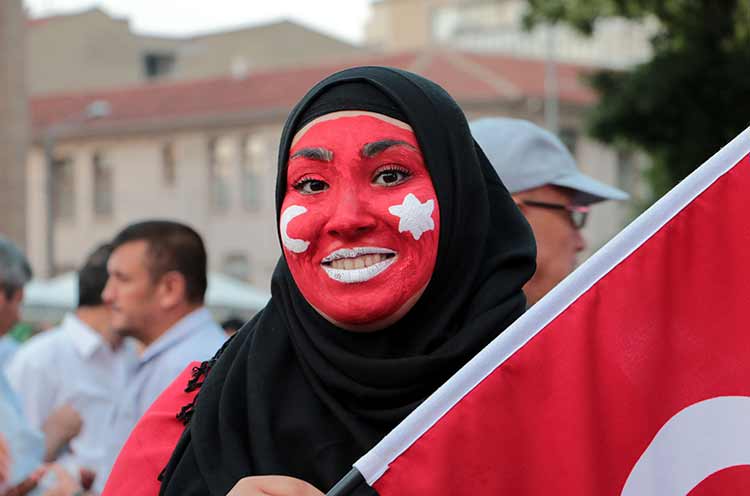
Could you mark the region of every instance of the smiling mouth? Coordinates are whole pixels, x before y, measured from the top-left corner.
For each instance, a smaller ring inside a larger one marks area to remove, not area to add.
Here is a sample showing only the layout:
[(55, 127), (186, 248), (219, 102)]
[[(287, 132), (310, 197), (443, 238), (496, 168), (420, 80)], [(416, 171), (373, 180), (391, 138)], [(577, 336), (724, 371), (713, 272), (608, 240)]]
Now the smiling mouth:
[(392, 250), (374, 247), (361, 247), (336, 250), (324, 258), (321, 262), (322, 268), (330, 278), (343, 283), (355, 283), (364, 282), (373, 278), (388, 268), (397, 259), (397, 254)]

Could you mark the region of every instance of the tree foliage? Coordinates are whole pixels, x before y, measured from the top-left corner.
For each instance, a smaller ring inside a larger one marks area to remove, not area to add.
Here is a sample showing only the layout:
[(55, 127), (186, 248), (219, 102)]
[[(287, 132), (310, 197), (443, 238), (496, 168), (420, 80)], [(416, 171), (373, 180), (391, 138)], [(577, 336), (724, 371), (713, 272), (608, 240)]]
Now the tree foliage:
[(653, 165), (649, 175), (655, 196), (659, 196), (672, 187), (750, 124), (750, 0), (529, 0), (530, 8), (526, 21), (530, 25), (540, 22), (561, 22), (569, 24), (585, 34), (593, 33), (598, 19), (615, 16), (637, 19), (655, 18), (660, 28), (652, 40), (654, 58), (627, 71), (598, 71), (588, 81), (602, 97), (590, 113), (588, 125), (591, 134), (604, 142), (637, 146), (650, 154)]

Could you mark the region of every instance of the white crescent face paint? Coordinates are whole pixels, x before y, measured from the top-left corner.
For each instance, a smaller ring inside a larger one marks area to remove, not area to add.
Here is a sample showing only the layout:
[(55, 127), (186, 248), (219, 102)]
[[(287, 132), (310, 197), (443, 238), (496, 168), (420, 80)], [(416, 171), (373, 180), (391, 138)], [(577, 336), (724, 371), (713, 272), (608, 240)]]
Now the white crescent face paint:
[(658, 432), (632, 469), (620, 496), (684, 496), (697, 487), (704, 479), (721, 470), (740, 465), (750, 465), (750, 396), (724, 396), (709, 399), (690, 405), (673, 416)]
[(399, 217), (399, 232), (410, 232), (415, 240), (419, 240), (422, 234), (427, 231), (434, 230), (435, 226), (432, 216), (434, 208), (434, 200), (430, 199), (422, 203), (418, 199), (414, 194), (408, 193), (401, 204), (389, 207), (388, 211), (393, 215)]
[(305, 207), (297, 205), (290, 206), (282, 213), (280, 221), (280, 231), (283, 245), (290, 251), (294, 253), (302, 253), (306, 251), (310, 243), (304, 240), (292, 238), (288, 235), (287, 230), (288, 224), (295, 218), (307, 212)]

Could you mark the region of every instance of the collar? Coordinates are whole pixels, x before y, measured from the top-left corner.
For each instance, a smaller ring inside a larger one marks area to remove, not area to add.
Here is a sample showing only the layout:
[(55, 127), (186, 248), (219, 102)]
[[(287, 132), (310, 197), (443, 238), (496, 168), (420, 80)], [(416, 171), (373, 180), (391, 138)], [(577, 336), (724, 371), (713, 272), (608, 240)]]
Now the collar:
[(65, 316), (61, 325), (61, 331), (69, 337), (78, 353), (84, 357), (89, 359), (100, 347), (108, 345), (101, 336), (101, 335), (82, 321), (73, 313), (67, 313)]
[(211, 314), (207, 308), (202, 306), (186, 315), (177, 322), (148, 347), (143, 352), (140, 362), (144, 364), (163, 352), (205, 327), (215, 325)]

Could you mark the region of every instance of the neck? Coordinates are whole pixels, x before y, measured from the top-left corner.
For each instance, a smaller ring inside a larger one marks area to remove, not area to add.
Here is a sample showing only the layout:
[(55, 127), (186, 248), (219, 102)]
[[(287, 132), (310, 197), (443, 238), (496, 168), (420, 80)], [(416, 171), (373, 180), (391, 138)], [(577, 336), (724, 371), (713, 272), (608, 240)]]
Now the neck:
[(192, 304), (184, 303), (164, 313), (161, 319), (154, 325), (152, 330), (147, 338), (141, 341), (144, 347), (148, 347), (163, 335), (169, 331), (172, 327), (189, 314), (203, 306), (202, 303)]
[(109, 308), (105, 305), (100, 305), (96, 306), (89, 306), (79, 307), (75, 313), (76, 317), (96, 332), (108, 343), (111, 348), (116, 349), (122, 342), (122, 338), (112, 331), (110, 324), (110, 313)]

